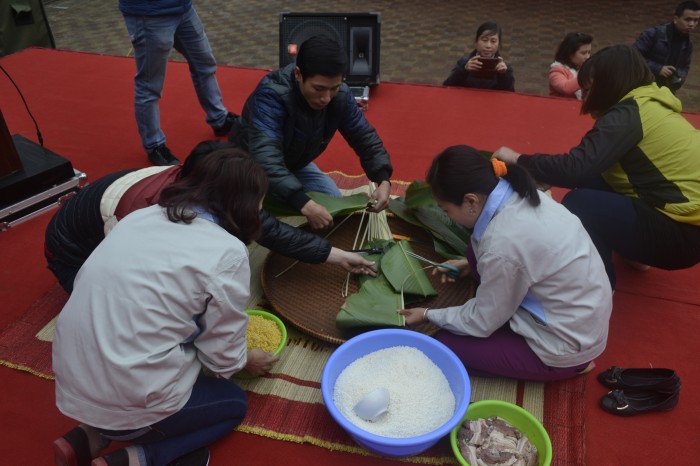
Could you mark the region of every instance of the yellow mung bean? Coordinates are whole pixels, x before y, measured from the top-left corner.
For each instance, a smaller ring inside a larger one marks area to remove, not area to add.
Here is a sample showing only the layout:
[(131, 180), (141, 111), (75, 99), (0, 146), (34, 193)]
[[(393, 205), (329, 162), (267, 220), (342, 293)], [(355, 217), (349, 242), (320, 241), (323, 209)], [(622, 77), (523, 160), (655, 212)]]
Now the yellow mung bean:
[(250, 350), (256, 348), (272, 353), (279, 347), (282, 336), (280, 329), (274, 321), (265, 318), (261, 316), (251, 315), (249, 318), (246, 334), (247, 344), (247, 349)]

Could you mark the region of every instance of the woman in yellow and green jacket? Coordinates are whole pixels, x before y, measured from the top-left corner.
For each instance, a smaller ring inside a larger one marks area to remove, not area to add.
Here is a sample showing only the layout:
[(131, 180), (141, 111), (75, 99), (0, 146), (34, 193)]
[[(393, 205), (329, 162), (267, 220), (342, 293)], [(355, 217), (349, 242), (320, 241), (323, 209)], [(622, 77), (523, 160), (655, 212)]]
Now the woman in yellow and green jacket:
[(659, 88), (654, 81), (654, 76), (637, 50), (627, 45), (615, 45), (600, 50), (584, 64), (577, 78), (586, 95), (581, 111), (597, 120), (578, 145), (565, 154), (520, 154), (506, 147), (498, 149), (493, 155), (508, 163), (516, 163), (526, 168), (540, 182), (572, 189), (561, 202), (579, 218), (591, 237), (605, 263), (611, 283), (615, 287), (615, 273), (612, 261), (613, 251), (630, 261), (669, 270), (691, 267), (700, 261), (700, 133), (681, 114), (681, 102), (666, 88)]

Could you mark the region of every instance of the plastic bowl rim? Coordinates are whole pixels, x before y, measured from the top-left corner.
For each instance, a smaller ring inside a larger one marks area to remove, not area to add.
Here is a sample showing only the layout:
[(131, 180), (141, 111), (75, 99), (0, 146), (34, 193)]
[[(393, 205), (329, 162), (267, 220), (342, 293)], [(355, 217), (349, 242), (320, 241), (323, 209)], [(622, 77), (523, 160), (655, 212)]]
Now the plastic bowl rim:
[(275, 322), (280, 330), (281, 334), (281, 339), (280, 343), (274, 353), (275, 356), (279, 356), (284, 348), (286, 347), (287, 337), (287, 330), (285, 325), (281, 319), (268, 311), (257, 309), (249, 309), (244, 311), (250, 316), (253, 315), (260, 316), (266, 318)]
[(471, 466), (461, 454), (458, 450), (456, 443), (456, 437), (458, 430), (465, 420), (469, 419), (469, 409), (478, 408), (482, 406), (502, 406), (517, 412), (522, 415), (535, 426), (540, 435), (544, 439), (545, 445), (545, 457), (541, 464), (546, 465), (551, 464), (552, 452), (552, 448), (551, 439), (543, 424), (531, 413), (527, 410), (513, 403), (502, 400), (488, 399), (481, 400), (471, 403), (469, 407), (458, 424), (450, 431), (450, 442), (453, 453), (460, 464), (463, 465)]
[[(412, 437), (397, 438), (381, 436), (367, 431), (354, 424), (343, 415), (335, 405), (332, 398), (332, 389), (327, 390), (322, 387), (328, 387), (330, 376), (326, 368), (339, 357), (338, 350), (345, 345), (355, 346), (370, 338), (374, 337), (380, 333), (384, 335), (390, 334), (399, 335), (405, 335), (441, 348), (458, 367), (461, 381), (471, 388), (468, 373), (459, 359), (447, 346), (435, 339), (419, 332), (407, 329), (379, 329), (363, 333), (348, 340), (332, 353), (323, 369), (321, 384), (324, 402), (329, 412), (336, 422), (354, 438), (357, 430), (361, 432), (360, 438), (362, 442), (390, 448), (402, 448), (419, 445), (430, 442), (435, 443), (448, 434), (461, 422), (470, 404), (469, 396), (463, 397), (462, 402), (455, 408), (455, 412), (451, 418), (438, 428), (427, 433)], [(345, 426), (351, 426), (350, 430)]]

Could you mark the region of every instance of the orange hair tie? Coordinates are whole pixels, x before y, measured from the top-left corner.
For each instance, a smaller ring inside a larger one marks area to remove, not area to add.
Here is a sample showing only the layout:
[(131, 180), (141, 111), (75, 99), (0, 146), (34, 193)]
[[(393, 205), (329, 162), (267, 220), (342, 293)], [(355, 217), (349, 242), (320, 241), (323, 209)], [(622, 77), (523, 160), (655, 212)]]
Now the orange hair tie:
[(493, 167), (494, 172), (497, 177), (501, 177), (507, 174), (507, 168), (506, 164), (502, 161), (495, 158), (491, 158), (491, 162)]

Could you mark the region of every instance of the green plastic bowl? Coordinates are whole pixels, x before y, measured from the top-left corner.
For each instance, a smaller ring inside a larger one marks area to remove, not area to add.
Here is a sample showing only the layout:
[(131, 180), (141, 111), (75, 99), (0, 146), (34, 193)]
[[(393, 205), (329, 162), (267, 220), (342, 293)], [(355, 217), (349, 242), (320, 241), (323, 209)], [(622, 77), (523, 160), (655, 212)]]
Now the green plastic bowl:
[(498, 400), (483, 400), (471, 403), (462, 421), (450, 432), (450, 441), (453, 452), (460, 465), (470, 466), (461, 453), (457, 444), (457, 434), (465, 420), (471, 420), (498, 416), (507, 421), (520, 431), (525, 433), (538, 450), (539, 466), (550, 466), (552, 459), (552, 446), (550, 438), (543, 425), (530, 413), (524, 409), (514, 404)]
[[(263, 310), (246, 310), (245, 312), (250, 316), (260, 316), (264, 318), (275, 322), (281, 333), (281, 340), (279, 345), (274, 352), (274, 356), (279, 356), (286, 346), (288, 337), (286, 326), (278, 317), (271, 313)], [(251, 374), (244, 370), (242, 370), (235, 374), (234, 377), (244, 379), (248, 379), (258, 377)]]
[(261, 310), (246, 310), (245, 312), (250, 316), (260, 316), (275, 322), (281, 333), (281, 340), (279, 345), (275, 351), (273, 355), (279, 356), (284, 348), (286, 347), (287, 341), (287, 330), (285, 324), (275, 315), (267, 311)]

